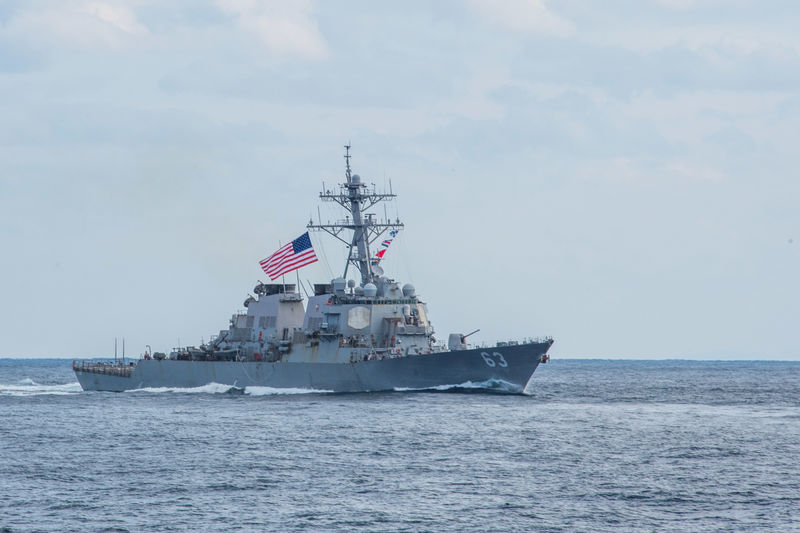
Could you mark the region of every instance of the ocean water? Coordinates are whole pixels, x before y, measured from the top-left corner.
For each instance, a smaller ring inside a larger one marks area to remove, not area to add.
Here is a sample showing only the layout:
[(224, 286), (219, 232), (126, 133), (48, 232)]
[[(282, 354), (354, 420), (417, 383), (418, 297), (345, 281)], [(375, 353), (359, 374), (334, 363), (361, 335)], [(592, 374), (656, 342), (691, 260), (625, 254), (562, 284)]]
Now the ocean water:
[(585, 360), (555, 360), (537, 370), (529, 396), (478, 393), (467, 389), (427, 392), (332, 394), (254, 389), (235, 396), (216, 384), (191, 390), (158, 389), (121, 393), (81, 392), (66, 360), (0, 360), (0, 528), (1, 532), (294, 531), (692, 531), (800, 531), (800, 363)]

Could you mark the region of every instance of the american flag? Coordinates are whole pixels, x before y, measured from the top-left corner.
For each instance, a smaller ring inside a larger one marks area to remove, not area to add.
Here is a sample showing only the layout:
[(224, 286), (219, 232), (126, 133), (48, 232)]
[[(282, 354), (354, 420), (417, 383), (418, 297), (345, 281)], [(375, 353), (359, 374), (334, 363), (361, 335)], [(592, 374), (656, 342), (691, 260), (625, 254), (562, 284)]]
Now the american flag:
[(308, 233), (308, 231), (298, 238), (283, 246), (270, 256), (260, 261), (260, 265), (263, 271), (273, 280), (285, 274), (317, 261), (318, 260), (312, 246)]

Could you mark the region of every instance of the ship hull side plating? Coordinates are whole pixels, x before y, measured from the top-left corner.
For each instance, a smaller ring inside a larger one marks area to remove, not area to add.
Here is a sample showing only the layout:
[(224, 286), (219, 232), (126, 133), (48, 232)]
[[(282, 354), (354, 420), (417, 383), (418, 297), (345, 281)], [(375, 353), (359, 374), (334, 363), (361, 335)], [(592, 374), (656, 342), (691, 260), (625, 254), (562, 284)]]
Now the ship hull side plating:
[(120, 391), (148, 388), (191, 388), (216, 383), (239, 387), (267, 387), (277, 389), (301, 389), (340, 392), (382, 391), (404, 389), (426, 389), (444, 386), (454, 386), (470, 383), (491, 388), (490, 382), (503, 385), (506, 392), (523, 392), (543, 356), (550, 347), (551, 343), (532, 343), (518, 345), (453, 351), (352, 363), (317, 363), (309, 362), (287, 363), (203, 361), (139, 360), (130, 377), (118, 376), (75, 370), (83, 390)]

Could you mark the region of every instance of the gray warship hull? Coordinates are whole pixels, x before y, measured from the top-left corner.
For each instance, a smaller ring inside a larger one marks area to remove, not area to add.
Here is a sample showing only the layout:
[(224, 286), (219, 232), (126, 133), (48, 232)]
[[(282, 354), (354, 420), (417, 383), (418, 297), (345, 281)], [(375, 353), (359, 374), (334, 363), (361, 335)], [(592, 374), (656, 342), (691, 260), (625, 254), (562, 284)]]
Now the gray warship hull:
[(285, 362), (140, 360), (132, 366), (106, 365), (75, 362), (74, 370), (83, 389), (97, 391), (122, 391), (149, 388), (191, 388), (216, 383), (238, 388), (257, 387), (337, 392), (355, 392), (430, 389), (451, 386), (468, 386), (523, 394), (536, 368), (545, 357), (552, 342), (543, 342), (442, 352), (382, 360), (371, 360), (352, 363)]
[[(413, 284), (403, 284), (385, 274), (382, 264), (389, 245), (405, 225), (397, 218), (377, 219), (374, 206), (395, 197), (393, 191), (379, 191), (351, 172), (349, 144), (346, 148), (345, 180), (336, 190), (324, 186), (318, 197), (323, 201), (335, 203), (346, 211), (346, 218), (323, 223), (318, 211), (318, 221), (308, 220), (307, 231), (258, 263), (272, 283), (258, 282), (242, 304), (247, 309), (231, 316), (229, 326), (199, 346), (178, 347), (170, 354), (146, 351), (136, 363), (124, 364), (87, 361), (72, 363), (83, 390), (120, 391), (153, 388), (196, 388), (211, 384), (227, 385), (240, 392), (249, 387), (340, 392), (407, 390), (462, 386), (523, 393), (539, 363), (547, 361), (547, 352), (553, 342), (551, 338), (500, 341), (493, 347), (473, 347), (466, 340), (480, 329), (467, 334), (450, 332), (446, 344), (436, 340), (426, 302), (419, 297)], [(299, 279), (297, 285), (275, 282), (286, 274), (318, 261), (308, 231), (325, 232), (348, 247), (343, 275), (309, 289)], [(306, 293), (307, 303), (298, 290), (298, 285)]]

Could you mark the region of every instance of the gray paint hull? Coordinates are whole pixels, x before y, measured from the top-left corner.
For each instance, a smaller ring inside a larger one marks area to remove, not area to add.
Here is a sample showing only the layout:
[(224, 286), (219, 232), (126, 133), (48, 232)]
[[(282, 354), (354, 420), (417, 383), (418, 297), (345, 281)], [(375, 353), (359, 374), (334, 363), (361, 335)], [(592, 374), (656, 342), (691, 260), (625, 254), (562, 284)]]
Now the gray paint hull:
[(139, 360), (129, 377), (111, 375), (76, 369), (77, 378), (84, 390), (119, 391), (147, 388), (191, 388), (216, 383), (239, 387), (259, 386), (280, 389), (304, 389), (339, 392), (384, 391), (402, 389), (424, 389), (469, 383), (489, 388), (500, 383), (507, 392), (523, 392), (542, 358), (550, 347), (551, 343), (531, 343), (519, 345), (464, 350), (353, 363), (289, 363), (152, 360)]

